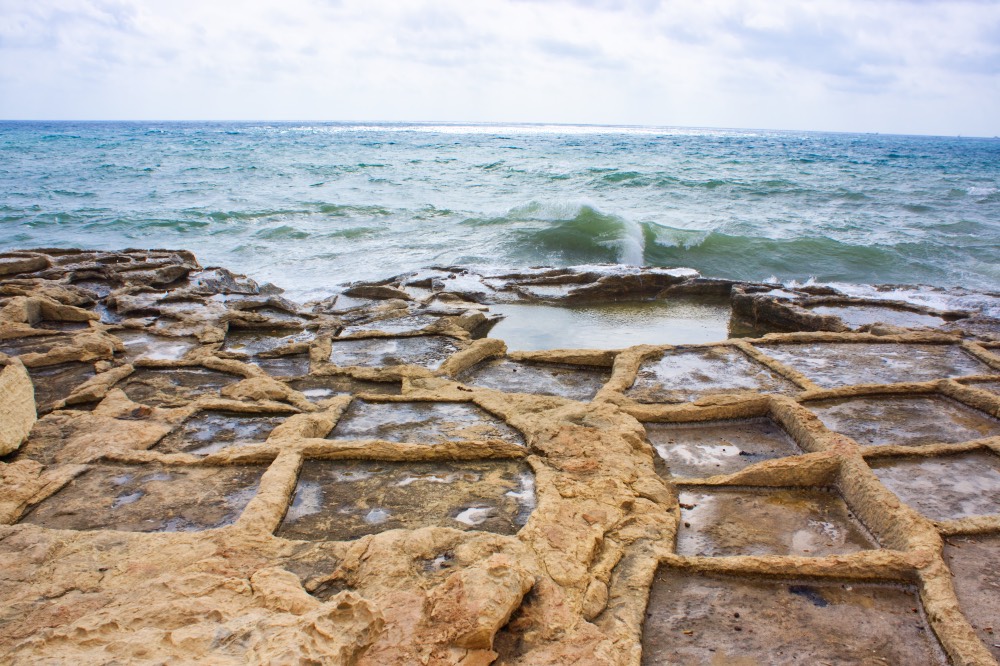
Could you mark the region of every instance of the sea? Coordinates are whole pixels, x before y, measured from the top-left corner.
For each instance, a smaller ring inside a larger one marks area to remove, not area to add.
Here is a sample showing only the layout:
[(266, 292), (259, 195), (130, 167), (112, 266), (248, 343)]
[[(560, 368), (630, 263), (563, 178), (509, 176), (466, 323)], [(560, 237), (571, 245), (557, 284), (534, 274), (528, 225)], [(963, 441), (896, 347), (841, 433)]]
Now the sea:
[(378, 279), (429, 266), (462, 265), (488, 269), (604, 263), (692, 268), (709, 277), (792, 283), (928, 285), (990, 292), (1000, 290), (1000, 139), (705, 128), (514, 124), (309, 122), (0, 122), (0, 249), (42, 247), (192, 249), (204, 266), (218, 265), (282, 287), (297, 301), (321, 297), (350, 281)]

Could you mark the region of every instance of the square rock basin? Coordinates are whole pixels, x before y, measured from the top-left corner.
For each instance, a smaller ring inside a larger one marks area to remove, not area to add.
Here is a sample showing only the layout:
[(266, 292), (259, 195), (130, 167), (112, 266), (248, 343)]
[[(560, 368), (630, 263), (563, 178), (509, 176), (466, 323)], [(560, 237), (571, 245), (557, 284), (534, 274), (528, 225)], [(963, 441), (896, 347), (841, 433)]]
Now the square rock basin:
[(21, 521), (55, 529), (90, 530), (112, 530), (148, 532), (196, 531), (226, 526), (235, 522), (254, 495), (265, 467), (260, 466), (188, 467), (171, 467), (158, 465), (95, 465), (72, 481), (60, 491), (33, 507)]
[(925, 618), (915, 588), (889, 584), (742, 577), (695, 573), (661, 567), (653, 581), (643, 630), (641, 663), (645, 666), (664, 665), (758, 665), (791, 666), (828, 664), (911, 665), (948, 664), (947, 660)]
[(581, 305), (495, 304), (489, 306), (492, 313), (503, 315), (503, 319), (492, 328), (489, 336), (504, 340), (509, 349), (520, 351), (558, 349), (618, 349), (641, 344), (687, 344), (722, 341), (730, 337), (731, 310), (728, 298), (706, 297), (701, 298), (677, 297), (660, 300), (631, 301)]
[(185, 421), (180, 428), (165, 437), (156, 445), (157, 449), (166, 452), (185, 452), (197, 455), (205, 455), (219, 451), (226, 447), (265, 441), (273, 429), (287, 418), (287, 415), (261, 414), (214, 411), (207, 411), (199, 413)]
[(924, 313), (878, 305), (840, 305), (836, 306), (819, 306), (808, 308), (814, 313), (820, 315), (832, 315), (838, 317), (847, 326), (854, 329), (867, 325), (879, 323), (908, 328), (935, 328), (941, 326), (947, 322), (941, 317)]
[(520, 461), (445, 462), (423, 462), (325, 461), (313, 460), (303, 465), (292, 502), (277, 533), (284, 538), (310, 540), (346, 540), (392, 529), (415, 529), (427, 526), (438, 526), (466, 530), (480, 530), (509, 535), (517, 532), (524, 525), (535, 505), (534, 478), (529, 465)]
[(612, 372), (607, 368), (550, 363), (530, 363), (501, 359), (494, 359), (480, 363), (459, 375), (458, 380), (469, 385), (507, 392), (555, 396), (581, 401), (590, 401), (610, 378)]
[(297, 329), (231, 329), (227, 332), (222, 350), (255, 356), (293, 343), (311, 341), (315, 336), (314, 331), (304, 331)]
[(1000, 556), (1000, 535), (993, 535), (948, 537), (945, 541), (944, 557), (954, 576), (952, 580), (961, 608), (981, 639), (996, 659), (1000, 661), (1000, 571), (997, 566)]
[(519, 445), (525, 444), (521, 434), (503, 421), (474, 404), (466, 403), (405, 401), (407, 402), (371, 402), (355, 398), (329, 435), (328, 439), (374, 439), (398, 442), (434, 444), (450, 441), (470, 441), (500, 440)]
[(711, 347), (703, 349), (677, 350), (667, 352), (660, 357), (646, 360), (641, 365), (635, 381), (631, 387), (624, 392), (626, 396), (641, 403), (672, 402), (684, 402), (694, 400), (704, 395), (733, 393), (749, 391), (772, 393), (794, 393), (799, 389), (791, 382), (751, 359), (738, 349), (730, 347)]
[(418, 365), (432, 370), (436, 369), (450, 356), (461, 348), (457, 341), (445, 336), (417, 336), (393, 338), (373, 338), (333, 340), (330, 362), (341, 367), (357, 366), (364, 367), (382, 367), (400, 365)]
[(251, 363), (259, 367), (273, 377), (299, 377), (308, 374), (310, 369), (310, 359), (308, 354), (291, 354), (271, 357), (256, 357), (252, 358)]
[(684, 556), (734, 556), (741, 555), (822, 556), (852, 553), (879, 547), (860, 522), (856, 520), (839, 494), (831, 491), (810, 489), (730, 488), (690, 488), (680, 491), (681, 521), (677, 538), (677, 553)]
[(858, 384), (882, 384), (904, 382), (916, 382), (980, 374), (995, 374), (995, 370), (953, 345), (904, 344), (894, 343), (818, 343), (809, 344), (758, 345), (759, 349), (773, 358), (801, 372), (818, 385), (824, 388)]
[(401, 391), (401, 382), (379, 382), (355, 379), (347, 376), (339, 375), (335, 376), (310, 376), (288, 382), (289, 386), (295, 390), (301, 392), (308, 399), (314, 403), (338, 395), (345, 395), (363, 393), (387, 395), (399, 395)]
[(193, 400), (202, 395), (211, 394), (218, 395), (218, 391), (222, 388), (240, 381), (242, 377), (201, 367), (179, 367), (175, 368), (140, 368), (118, 385), (130, 399), (136, 402), (152, 406), (176, 406)]
[(928, 458), (889, 458), (868, 462), (877, 477), (904, 502), (932, 520), (949, 520), (981, 515), (1000, 514), (1000, 457), (983, 450)]
[(112, 333), (125, 344), (125, 360), (131, 364), (140, 359), (174, 361), (182, 359), (188, 352), (199, 346), (198, 339), (191, 337), (173, 337), (161, 336), (138, 330), (123, 330)]
[(828, 428), (851, 437), (863, 445), (897, 445), (914, 446), (933, 443), (954, 443), (1000, 435), (1000, 420), (946, 397), (918, 395), (914, 396), (875, 396), (859, 398), (827, 400), (805, 403), (808, 408), (815, 413)]
[(39, 414), (45, 414), (52, 410), (55, 404), (69, 396), (76, 388), (96, 375), (94, 364), (79, 362), (70, 362), (51, 366), (31, 368), (27, 369), (30, 377), (34, 385), (36, 409)]
[(765, 460), (801, 454), (802, 450), (787, 432), (770, 417), (688, 423), (644, 423), (647, 437), (659, 456), (666, 464), (669, 474), (680, 477), (695, 478), (734, 473), (754, 463)]

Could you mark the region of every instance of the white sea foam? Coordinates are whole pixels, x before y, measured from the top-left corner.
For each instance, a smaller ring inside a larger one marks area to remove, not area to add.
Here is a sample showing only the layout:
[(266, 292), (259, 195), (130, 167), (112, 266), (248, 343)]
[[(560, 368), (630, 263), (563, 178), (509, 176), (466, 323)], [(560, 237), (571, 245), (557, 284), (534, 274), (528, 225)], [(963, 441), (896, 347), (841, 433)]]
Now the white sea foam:
[(476, 526), (481, 524), (487, 520), (494, 509), (490, 508), (471, 507), (459, 513), (454, 519), (458, 522), (471, 526)]
[(900, 301), (940, 311), (958, 310), (979, 311), (989, 316), (1000, 317), (1000, 296), (988, 294), (968, 293), (960, 291), (949, 292), (944, 290), (926, 287), (912, 287), (902, 286), (897, 288), (881, 289), (871, 285), (833, 282), (827, 285), (849, 296), (874, 300)]

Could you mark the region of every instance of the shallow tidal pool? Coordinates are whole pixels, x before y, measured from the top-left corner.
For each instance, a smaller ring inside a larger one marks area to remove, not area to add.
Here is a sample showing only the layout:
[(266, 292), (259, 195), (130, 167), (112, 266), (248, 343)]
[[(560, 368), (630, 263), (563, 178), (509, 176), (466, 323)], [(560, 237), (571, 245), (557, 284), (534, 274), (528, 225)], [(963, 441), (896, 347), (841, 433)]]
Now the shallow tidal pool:
[(503, 304), (490, 305), (490, 311), (505, 316), (490, 332), (490, 337), (504, 340), (510, 350), (519, 351), (578, 348), (595, 349), (617, 349), (642, 344), (686, 344), (721, 341), (739, 335), (739, 331), (731, 331), (731, 311), (728, 298), (686, 297), (663, 300), (635, 301), (583, 305)]

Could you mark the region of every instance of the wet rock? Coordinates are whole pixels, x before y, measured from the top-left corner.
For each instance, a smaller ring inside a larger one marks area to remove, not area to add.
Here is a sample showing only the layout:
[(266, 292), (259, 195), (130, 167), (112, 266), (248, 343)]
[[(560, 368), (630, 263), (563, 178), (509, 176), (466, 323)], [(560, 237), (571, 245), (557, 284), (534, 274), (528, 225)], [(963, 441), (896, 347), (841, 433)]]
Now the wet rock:
[(314, 332), (295, 329), (236, 330), (230, 329), (226, 336), (223, 349), (227, 351), (239, 352), (247, 355), (254, 356), (273, 351), (286, 346), (301, 342), (308, 342), (316, 336)]
[(681, 520), (684, 526), (678, 531), (677, 549), (679, 554), (697, 556), (774, 555), (817, 556), (850, 553), (878, 547), (860, 523), (852, 517), (844, 501), (835, 493), (819, 490), (783, 489), (690, 489), (680, 492)]
[(96, 375), (93, 364), (72, 362), (63, 364), (30, 369), (29, 373), (34, 386), (36, 406), (39, 414), (44, 414), (50, 411), (60, 402), (68, 397), (73, 391)]
[(115, 333), (125, 346), (124, 359), (128, 362), (132, 363), (140, 359), (173, 361), (181, 359), (189, 352), (198, 346), (197, 339), (189, 337), (172, 337), (160, 336), (143, 330), (123, 330)]
[(643, 636), (643, 664), (769, 663), (787, 665), (807, 663), (879, 663), (946, 664), (946, 659), (919, 610), (921, 604), (913, 588), (871, 583), (756, 579), (684, 572), (662, 568), (654, 581)]
[(811, 402), (805, 405), (816, 413), (827, 427), (849, 436), (864, 445), (893, 445), (913, 446), (936, 443), (953, 443), (1000, 435), (1000, 420), (966, 406), (954, 400), (939, 396), (876, 396)]
[(500, 359), (493, 359), (479, 364), (459, 376), (459, 380), (473, 386), (479, 386), (503, 391), (557, 396), (584, 401), (592, 399), (610, 377), (610, 371), (602, 368), (549, 363), (529, 363)]
[(312, 401), (321, 401), (339, 395), (355, 395), (361, 393), (370, 394), (399, 395), (401, 391), (401, 382), (380, 382), (360, 380), (345, 376), (313, 376), (292, 381), (288, 384)]
[(189, 402), (205, 395), (217, 395), (222, 388), (232, 385), (242, 379), (238, 376), (201, 367), (194, 366), (171, 368), (139, 368), (121, 384), (121, 388), (130, 399), (138, 403), (154, 406), (175, 406)]
[(476, 405), (461, 403), (433, 402), (372, 402), (356, 398), (331, 433), (329, 437), (340, 439), (377, 439), (391, 441), (433, 444), (448, 441), (483, 441), (495, 439), (523, 445), (523, 438), (514, 429)]
[(45, 354), (59, 346), (69, 342), (68, 337), (48, 335), (37, 335), (33, 336), (11, 338), (0, 340), (0, 352), (8, 355), (17, 356), (28, 354)]
[(148, 532), (204, 530), (233, 524), (255, 493), (263, 468), (257, 467), (238, 467), (168, 468), (153, 466), (100, 465), (92, 467), (53, 496), (33, 507), (21, 521), (54, 529), (95, 530), (103, 529)]
[(892, 343), (834, 343), (770, 345), (758, 345), (761, 351), (800, 372), (822, 387), (833, 387), (843, 385), (907, 382), (993, 373), (991, 368), (955, 345), (904, 344)]
[(793, 383), (747, 357), (743, 352), (734, 348), (714, 348), (671, 351), (643, 363), (635, 381), (625, 394), (629, 398), (644, 403), (689, 401), (708, 394), (754, 391), (782, 393), (793, 393), (797, 388)]
[(196, 455), (206, 455), (230, 447), (265, 441), (273, 429), (285, 420), (285, 415), (206, 411), (187, 419), (178, 430), (162, 440), (157, 445), (157, 449), (167, 452), (187, 452)]
[(957, 536), (946, 539), (944, 550), (945, 559), (954, 576), (955, 591), (962, 609), (968, 616), (979, 638), (996, 659), (1000, 659), (1000, 595), (1000, 575), (994, 565), (1000, 555), (1000, 535), (983, 535), (978, 536)]
[(460, 346), (456, 340), (442, 336), (418, 336), (411, 337), (387, 338), (383, 337), (358, 339), (334, 340), (330, 362), (340, 367), (358, 366), (363, 367), (383, 367), (403, 365), (416, 365), (429, 369), (437, 369), (452, 354), (459, 350)]
[(278, 532), (279, 536), (294, 539), (321, 540), (345, 540), (394, 529), (413, 529), (434, 525), (463, 530), (479, 530), (512, 535), (524, 525), (535, 505), (533, 474), (524, 463), (511, 461), (458, 463), (438, 462), (397, 463), (312, 461), (307, 463), (300, 474), (294, 497)]
[(792, 437), (770, 418), (758, 417), (749, 419), (687, 423), (646, 423), (645, 428), (650, 442), (673, 476), (693, 478), (708, 477), (720, 474), (729, 474), (761, 461), (802, 454), (801, 450)]
[(930, 458), (894, 458), (873, 461), (871, 467), (880, 480), (903, 501), (932, 520), (951, 520), (983, 515), (1000, 514), (1000, 457), (990, 452), (969, 452)]
[(261, 287), (253, 280), (245, 276), (237, 275), (223, 268), (211, 267), (190, 275), (189, 280), (188, 291), (205, 295), (226, 294), (241, 294), (256, 295), (261, 293)]

